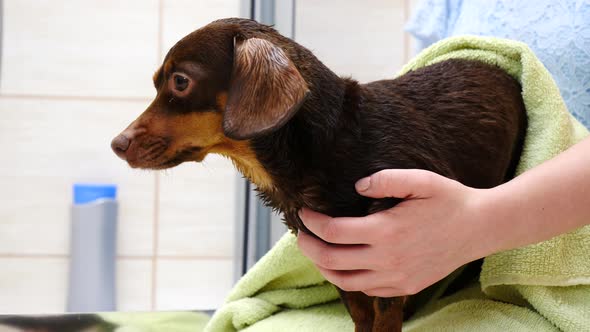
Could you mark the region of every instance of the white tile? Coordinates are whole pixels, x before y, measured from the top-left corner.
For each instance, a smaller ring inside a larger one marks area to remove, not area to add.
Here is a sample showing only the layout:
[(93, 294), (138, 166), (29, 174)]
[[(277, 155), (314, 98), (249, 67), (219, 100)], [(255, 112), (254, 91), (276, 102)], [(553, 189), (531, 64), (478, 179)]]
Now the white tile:
[(64, 258), (0, 258), (0, 314), (39, 314), (64, 312), (66, 304), (68, 260)]
[[(60, 313), (65, 312), (67, 297), (68, 267), (69, 262), (67, 258), (0, 258), (0, 314), (29, 314)], [(124, 311), (147, 311), (151, 309), (151, 260), (119, 259), (117, 265), (117, 310)]]
[(66, 254), (69, 250), (69, 204), (71, 195), (65, 179), (46, 177), (27, 177), (13, 176), (3, 173), (0, 178), (4, 188), (0, 193), (0, 249), (0, 253), (19, 254)]
[(119, 216), (118, 253), (125, 255), (147, 255), (152, 253), (154, 210), (154, 173), (132, 170), (114, 155), (110, 148), (110, 140), (144, 109), (146, 103), (134, 102), (67, 101), (38, 99), (29, 100), (0, 97), (0, 147), (4, 161), (0, 163), (0, 181), (3, 185), (0, 195), (0, 253), (17, 253), (66, 254), (69, 249), (69, 214), (72, 198), (71, 185), (76, 182), (116, 183), (119, 187), (120, 212)]
[(296, 40), (304, 46), (308, 48), (333, 71), (340, 75), (352, 77), (362, 82), (393, 77), (396, 72), (400, 69), (404, 61), (404, 46), (403, 35), (404, 13), (404, 1), (378, 0), (359, 1), (353, 0), (327, 0), (323, 1), (305, 0), (298, 0), (296, 7)]
[(209, 310), (218, 308), (223, 302), (229, 291), (232, 285), (233, 271), (233, 266), (232, 261), (228, 259), (222, 260), (164, 260), (160, 259), (158, 263), (156, 306), (156, 310)]
[(158, 255), (231, 257), (233, 255), (234, 229), (236, 218), (236, 204), (237, 198), (236, 187), (238, 175), (230, 161), (216, 155), (209, 155), (203, 163), (186, 163), (168, 171), (160, 179), (159, 234), (159, 246)]
[(151, 311), (152, 289), (152, 259), (118, 259), (117, 266), (117, 311)]
[(57, 0), (49, 1), (27, 0), (3, 0), (3, 27), (2, 82), (0, 91), (5, 94), (28, 94), (110, 96), (130, 97), (135, 96), (150, 96), (154, 94), (151, 77), (156, 68), (158, 60), (158, 0), (85, 0)]
[(175, 43), (183, 37), (197, 29), (215, 20), (230, 17), (236, 17), (240, 15), (240, 6), (241, 0), (163, 0), (163, 29), (162, 33), (163, 37), (163, 50), (162, 58)]

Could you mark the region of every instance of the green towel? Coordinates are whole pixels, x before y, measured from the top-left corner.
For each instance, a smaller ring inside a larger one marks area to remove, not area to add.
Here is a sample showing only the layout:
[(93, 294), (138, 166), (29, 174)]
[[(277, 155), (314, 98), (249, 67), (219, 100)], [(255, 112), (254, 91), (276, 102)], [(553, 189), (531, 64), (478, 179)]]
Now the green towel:
[(210, 318), (207, 314), (199, 312), (114, 312), (112, 313), (100, 313), (99, 316), (104, 320), (117, 326), (113, 332), (193, 332), (202, 331)]
[[(545, 242), (496, 254), (485, 258), (480, 283), (468, 287), (451, 296), (433, 301), (420, 310), (412, 319), (404, 324), (404, 331), (550, 331), (554, 330), (573, 331), (590, 330), (590, 225)], [(236, 285), (221, 308), (215, 314), (206, 326), (204, 331), (353, 331), (353, 324), (339, 300), (335, 288), (326, 282), (310, 261), (301, 255), (296, 245), (296, 237), (287, 233)], [(444, 40), (425, 50), (403, 68), (400, 74), (452, 58), (472, 59), (496, 65), (504, 69), (522, 84), (522, 93), (528, 116), (528, 127), (523, 150), (517, 172), (521, 173), (560, 153), (587, 135), (587, 130), (571, 117), (550, 74), (525, 44), (503, 39), (463, 36)], [(165, 330), (181, 332), (196, 330)]]
[(244, 329), (249, 330), (250, 325), (256, 331), (330, 331), (336, 328), (348, 330), (354, 327), (343, 306), (339, 302), (339, 295), (335, 287), (327, 282), (315, 267), (312, 262), (301, 254), (296, 243), (296, 237), (290, 233), (286, 233), (277, 243), (270, 252), (260, 259), (236, 285), (226, 300), (226, 304), (217, 311), (204, 331), (234, 331)]

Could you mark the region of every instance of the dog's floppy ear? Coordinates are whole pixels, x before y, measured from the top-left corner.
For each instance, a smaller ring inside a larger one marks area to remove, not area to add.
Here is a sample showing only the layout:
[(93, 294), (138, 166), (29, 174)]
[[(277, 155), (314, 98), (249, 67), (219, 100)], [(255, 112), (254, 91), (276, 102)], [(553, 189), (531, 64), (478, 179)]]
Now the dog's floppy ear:
[(237, 36), (234, 40), (234, 52), (233, 69), (223, 121), (223, 129), (226, 136), (235, 139), (248, 139), (277, 129), (286, 123), (296, 112), (303, 102), (309, 90), (305, 81), (293, 63), (282, 49), (267, 40), (258, 38), (242, 39)]

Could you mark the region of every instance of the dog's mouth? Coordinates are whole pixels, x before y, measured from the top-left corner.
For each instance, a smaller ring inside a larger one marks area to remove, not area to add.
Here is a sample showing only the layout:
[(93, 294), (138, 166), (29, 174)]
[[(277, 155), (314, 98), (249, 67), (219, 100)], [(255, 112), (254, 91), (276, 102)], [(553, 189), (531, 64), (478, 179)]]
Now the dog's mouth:
[(152, 169), (158, 170), (171, 168), (176, 166), (186, 161), (194, 161), (199, 162), (203, 160), (205, 155), (206, 154), (202, 153), (204, 149), (200, 147), (189, 147), (178, 151), (170, 158), (165, 161), (156, 167), (152, 167)]
[(128, 153), (127, 161), (130, 167), (135, 168), (157, 170), (161, 170), (171, 168), (187, 161), (194, 161), (199, 162), (203, 160), (206, 154), (205, 149), (201, 147), (191, 146), (181, 148), (172, 153), (167, 153), (170, 149), (170, 141), (163, 138), (158, 138), (148, 141), (139, 143), (139, 144), (134, 150), (138, 151), (135, 153)]

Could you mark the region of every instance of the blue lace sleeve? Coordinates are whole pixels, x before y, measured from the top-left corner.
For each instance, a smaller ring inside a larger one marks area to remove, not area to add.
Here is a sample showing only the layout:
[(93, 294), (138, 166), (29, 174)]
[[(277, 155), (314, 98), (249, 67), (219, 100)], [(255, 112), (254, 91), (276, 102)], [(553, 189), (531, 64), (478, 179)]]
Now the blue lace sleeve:
[(449, 36), (449, 30), (452, 30), (453, 25), (456, 18), (456, 14), (460, 12), (462, 0), (423, 0), (416, 4), (412, 17), (406, 25), (405, 29), (409, 32), (416, 38), (417, 42), (415, 51), (418, 52), (436, 42)]
[(501, 37), (518, 40), (527, 43), (552, 74), (571, 113), (583, 123), (586, 127), (590, 127), (590, 0), (535, 0), (535, 5), (531, 6), (529, 1), (499, 0), (473, 1), (451, 0), (423, 0), (418, 4), (414, 13), (406, 28), (418, 41), (418, 48), (425, 47), (441, 39), (451, 36), (466, 34)]

